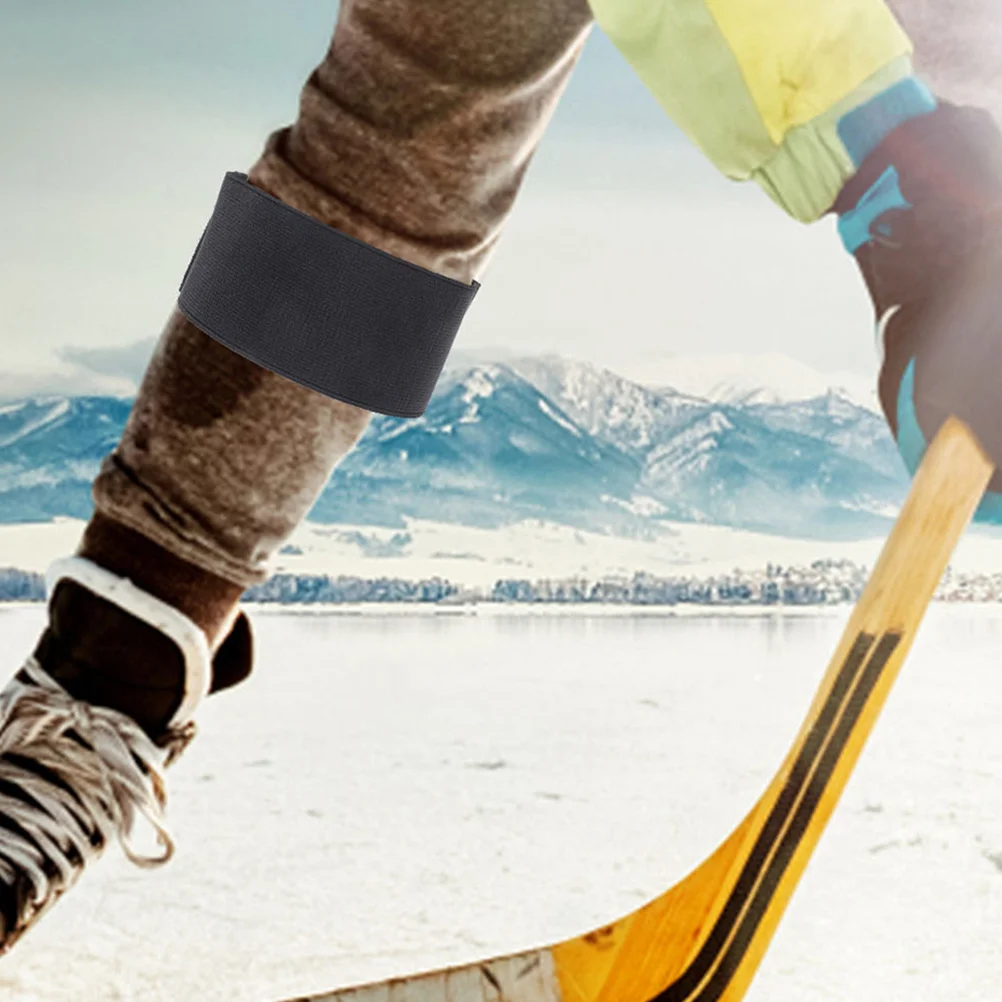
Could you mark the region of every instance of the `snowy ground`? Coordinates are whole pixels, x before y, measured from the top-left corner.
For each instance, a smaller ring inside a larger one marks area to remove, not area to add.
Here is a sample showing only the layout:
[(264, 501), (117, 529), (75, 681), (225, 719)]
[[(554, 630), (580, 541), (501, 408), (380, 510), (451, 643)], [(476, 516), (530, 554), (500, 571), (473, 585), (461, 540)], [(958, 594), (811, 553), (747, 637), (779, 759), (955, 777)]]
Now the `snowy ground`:
[[(689, 871), (739, 820), (769, 779), (793, 737), (841, 627), (842, 617), (776, 619), (490, 616), (295, 616), (259, 615), (260, 667), (249, 684), (206, 705), (201, 738), (173, 772), (173, 821), (182, 850), (162, 873), (136, 872), (112, 854), (0, 966), (0, 997), (27, 1002), (273, 1002), (286, 996), (536, 945), (579, 932), (636, 907)], [(1001, 611), (939, 606), (927, 627), (751, 991), (750, 1002), (996, 1001), (1002, 990), (1002, 748)], [(26, 650), (40, 624), (40, 608), (0, 610), (5, 650)]]
[[(544, 522), (523, 522), (502, 529), (490, 530), (412, 520), (405, 529), (305, 524), (291, 540), (291, 547), (279, 556), (274, 569), (291, 573), (397, 577), (410, 580), (440, 576), (461, 585), (486, 586), (503, 577), (531, 578), (614, 575), (644, 571), (656, 574), (688, 573), (706, 575), (764, 568), (769, 563), (801, 567), (821, 558), (844, 558), (871, 567), (884, 539), (838, 542), (790, 539), (715, 526), (676, 524), (655, 540), (643, 541), (598, 535)], [(54, 558), (73, 551), (84, 524), (78, 520), (58, 520), (54, 523), (0, 526), (0, 565), (42, 572)], [(1002, 571), (1002, 534), (982, 529), (963, 538), (952, 565), (957, 570), (972, 572)]]

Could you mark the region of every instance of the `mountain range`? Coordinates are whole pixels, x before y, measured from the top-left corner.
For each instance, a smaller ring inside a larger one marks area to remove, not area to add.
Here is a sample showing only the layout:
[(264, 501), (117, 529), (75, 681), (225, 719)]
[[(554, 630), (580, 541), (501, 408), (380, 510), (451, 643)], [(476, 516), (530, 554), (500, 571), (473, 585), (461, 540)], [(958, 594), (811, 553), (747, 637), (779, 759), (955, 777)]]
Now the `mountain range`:
[[(313, 522), (401, 526), (407, 517), (490, 527), (536, 518), (604, 533), (644, 537), (661, 523), (682, 521), (725, 525), (783, 535), (820, 538), (857, 538), (885, 531), (907, 489), (905, 472), (881, 417), (857, 398), (836, 389), (814, 396), (724, 390), (709, 397), (647, 385), (591, 365), (553, 356), (453, 364), (445, 373), (425, 415), (412, 421), (376, 416), (356, 450), (341, 464), (310, 514)], [(61, 516), (86, 517), (90, 510), (90, 480), (120, 435), (131, 404), (124, 398), (93, 396), (31, 398), (0, 406), (0, 523), (42, 521)]]

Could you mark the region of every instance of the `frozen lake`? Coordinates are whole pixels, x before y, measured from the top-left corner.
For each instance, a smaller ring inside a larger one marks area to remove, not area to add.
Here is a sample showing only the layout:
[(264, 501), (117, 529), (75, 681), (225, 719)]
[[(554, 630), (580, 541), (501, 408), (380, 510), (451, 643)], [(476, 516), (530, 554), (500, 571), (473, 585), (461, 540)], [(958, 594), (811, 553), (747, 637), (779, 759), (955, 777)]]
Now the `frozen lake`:
[[(0, 997), (27, 1002), (261, 1002), (543, 944), (606, 922), (656, 896), (707, 856), (753, 804), (792, 741), (848, 612), (786, 619), (541, 616), (320, 616), (269, 612), (256, 615), (260, 660), (251, 682), (206, 704), (201, 737), (172, 772), (172, 819), (180, 850), (172, 865), (154, 874), (132, 869), (114, 850), (0, 966)], [(949, 997), (997, 1002), (1002, 992), (1002, 610), (955, 607), (934, 608), (855, 776), (820, 846), (748, 997), (755, 1002), (938, 1002)], [(0, 609), (0, 627), (12, 669), (41, 626), (40, 608)]]

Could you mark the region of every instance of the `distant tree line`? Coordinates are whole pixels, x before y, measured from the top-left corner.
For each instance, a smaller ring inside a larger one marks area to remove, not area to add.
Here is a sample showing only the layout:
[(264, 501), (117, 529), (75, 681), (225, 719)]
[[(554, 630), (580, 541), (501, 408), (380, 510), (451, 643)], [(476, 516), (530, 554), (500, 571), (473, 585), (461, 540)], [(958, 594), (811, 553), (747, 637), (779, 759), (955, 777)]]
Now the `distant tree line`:
[(415, 581), (393, 578), (368, 579), (346, 576), (332, 577), (324, 575), (293, 575), (284, 573), (275, 575), (263, 583), (250, 588), (245, 595), (245, 601), (262, 603), (307, 604), (323, 603), (330, 604), (402, 602), (419, 603), (437, 603), (457, 595), (460, 590), (450, 582), (437, 578)]
[[(855, 603), (866, 582), (867, 568), (845, 560), (820, 560), (806, 567), (787, 567), (771, 564), (759, 571), (703, 576), (660, 576), (642, 572), (623, 577), (540, 579), (505, 578), (483, 588), (465, 587), (437, 577), (419, 580), (346, 576), (278, 574), (247, 591), (245, 599), (250, 602), (287, 605), (400, 603), (456, 605), (478, 603), (541, 604), (603, 604), (641, 606), (816, 606)], [(947, 572), (936, 595), (939, 600), (959, 602), (1002, 602), (1002, 575), (966, 575)], [(43, 601), (46, 594), (43, 575), (0, 567), (0, 601)]]
[(31, 572), (27, 572), (12, 568), (0, 568), (0, 601), (43, 601), (45, 597), (45, 583), (43, 575)]
[(865, 584), (866, 570), (847, 561), (819, 561), (806, 568), (786, 568), (771, 564), (763, 572), (740, 572), (711, 576), (660, 576), (641, 572), (628, 577), (609, 577), (592, 580), (586, 578), (532, 581), (524, 579), (499, 580), (481, 600), (518, 603), (585, 603), (646, 606), (703, 605), (729, 606), (748, 605), (822, 605), (855, 602)]

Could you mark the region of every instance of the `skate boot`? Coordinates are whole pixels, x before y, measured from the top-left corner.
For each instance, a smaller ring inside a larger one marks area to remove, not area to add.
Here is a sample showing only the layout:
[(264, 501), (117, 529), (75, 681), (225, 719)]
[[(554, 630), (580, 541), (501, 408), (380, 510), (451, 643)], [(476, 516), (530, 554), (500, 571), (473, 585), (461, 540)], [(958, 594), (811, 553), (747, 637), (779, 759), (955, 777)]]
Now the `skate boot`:
[[(49, 624), (36, 649), (0, 693), (0, 953), (5, 952), (47, 911), (109, 843), (117, 841), (131, 861), (146, 868), (166, 864), (175, 849), (166, 821), (167, 794), (163, 770), (186, 748), (195, 733), (194, 712), (212, 686), (213, 663), (203, 632), (179, 611), (88, 560), (72, 558), (56, 563), (50, 572)], [(216, 656), (228, 664), (223, 674), (232, 681), (247, 676), (250, 660), (250, 634), (242, 615)], [(139, 821), (146, 821), (156, 836), (157, 849), (148, 855), (134, 848), (132, 838)]]
[[(988, 112), (941, 103), (933, 112), (916, 117), (893, 131), (863, 162), (857, 176), (846, 185), (835, 206), (844, 245), (856, 258), (876, 310), (878, 347), (882, 355), (879, 386), (880, 402), (909, 471), (915, 472), (927, 445), (945, 419), (952, 414), (967, 422), (996, 463), (1002, 462), (1002, 398), (998, 393), (1002, 359), (1002, 131)], [(983, 521), (1002, 521), (1002, 476), (997, 471), (977, 516)]]

